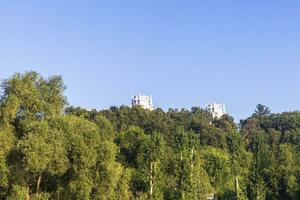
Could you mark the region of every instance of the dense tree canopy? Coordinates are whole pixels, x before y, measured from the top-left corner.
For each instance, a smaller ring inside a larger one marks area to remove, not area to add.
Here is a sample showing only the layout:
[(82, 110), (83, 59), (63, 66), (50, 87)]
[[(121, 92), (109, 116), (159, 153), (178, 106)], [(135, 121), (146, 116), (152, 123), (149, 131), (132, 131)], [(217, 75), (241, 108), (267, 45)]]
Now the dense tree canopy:
[(76, 199), (88, 200), (99, 199), (121, 200), (132, 199), (204, 199), (213, 198), (218, 199), (300, 199), (300, 112), (288, 112), (275, 114), (266, 106), (259, 104), (253, 114), (248, 118), (236, 124), (231, 116), (226, 115), (219, 119), (213, 119), (209, 113), (198, 107), (194, 107), (190, 110), (182, 109), (170, 109), (166, 112), (159, 108), (151, 111), (136, 107), (121, 106), (99, 111), (81, 108), (69, 107), (64, 93), (65, 87), (61, 77), (55, 76), (46, 79), (35, 72), (28, 72), (23, 74), (15, 74), (1, 83), (0, 112), (0, 199), (23, 200), (34, 199), (38, 200), (51, 199), (71, 200)]

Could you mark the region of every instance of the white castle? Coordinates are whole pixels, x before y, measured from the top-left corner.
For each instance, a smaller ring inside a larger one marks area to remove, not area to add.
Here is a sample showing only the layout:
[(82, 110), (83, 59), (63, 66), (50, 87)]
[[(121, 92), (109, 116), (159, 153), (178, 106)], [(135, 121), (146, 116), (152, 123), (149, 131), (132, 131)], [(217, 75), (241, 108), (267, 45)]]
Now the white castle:
[[(153, 102), (151, 94), (150, 96), (140, 94), (132, 97), (132, 106), (140, 106), (144, 109), (146, 109), (152, 111), (154, 110)], [(225, 105), (225, 104), (212, 103), (206, 105), (206, 110), (211, 114), (214, 119), (220, 119), (222, 116), (226, 114)]]
[(214, 103), (206, 105), (206, 110), (211, 113), (212, 117), (216, 119), (220, 119), (222, 116), (226, 114), (225, 108), (225, 104), (221, 104)]
[(150, 111), (154, 110), (153, 102), (152, 100), (152, 96), (148, 96), (139, 94), (140, 95), (134, 96), (132, 98), (132, 106), (141, 106), (142, 108), (150, 110)]

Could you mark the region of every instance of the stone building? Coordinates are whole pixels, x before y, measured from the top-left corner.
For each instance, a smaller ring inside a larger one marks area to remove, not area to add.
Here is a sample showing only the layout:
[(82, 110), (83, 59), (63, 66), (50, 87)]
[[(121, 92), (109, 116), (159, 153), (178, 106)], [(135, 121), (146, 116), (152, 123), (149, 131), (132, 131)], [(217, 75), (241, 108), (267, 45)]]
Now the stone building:
[(142, 108), (150, 110), (150, 111), (154, 110), (153, 102), (152, 100), (152, 96), (148, 96), (139, 94), (140, 95), (134, 96), (132, 98), (132, 106), (141, 106)]
[(208, 104), (206, 107), (206, 110), (211, 113), (213, 118), (219, 119), (220, 118), (224, 115), (226, 114), (225, 108), (225, 104), (221, 104), (213, 103), (212, 104)]

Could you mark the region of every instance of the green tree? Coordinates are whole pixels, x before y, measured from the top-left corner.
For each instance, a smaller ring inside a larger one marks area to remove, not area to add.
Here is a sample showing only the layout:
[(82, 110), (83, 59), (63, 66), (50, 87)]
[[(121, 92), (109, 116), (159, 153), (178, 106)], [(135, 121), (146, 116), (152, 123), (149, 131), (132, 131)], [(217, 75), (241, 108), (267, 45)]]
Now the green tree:
[[(236, 131), (230, 133), (226, 135), (227, 143), (227, 147), (229, 151), (230, 157), (231, 166), (231, 170), (234, 180), (234, 185), (235, 199), (242, 199), (246, 197), (244, 189), (244, 187), (242, 187), (247, 185), (246, 181), (248, 181), (246, 177), (248, 174), (248, 169), (250, 165), (250, 161), (248, 160), (251, 160), (249, 153), (245, 150), (243, 141), (240, 133)], [(241, 184), (241, 180), (243, 181)]]
[(177, 199), (205, 199), (208, 195), (212, 193), (212, 189), (206, 172), (203, 167), (203, 162), (200, 156), (198, 149), (196, 148), (198, 144), (198, 140), (197, 136), (192, 132), (186, 132), (182, 127), (177, 129), (175, 133), (175, 139), (174, 143), (176, 160), (177, 160), (177, 177), (178, 181), (177, 192)]
[(212, 147), (206, 147), (202, 152), (204, 156), (205, 164), (204, 162), (204, 167), (207, 172), (209, 176), (210, 182), (215, 190), (217, 198), (219, 196), (225, 195), (223, 194), (232, 188), (230, 184), (232, 179), (231, 176), (231, 171), (230, 158), (229, 154), (220, 149)]
[(115, 135), (112, 126), (109, 121), (100, 115), (95, 115), (93, 121), (98, 125), (99, 129), (100, 140), (98, 142), (97, 161), (96, 165), (95, 182), (95, 186), (93, 190), (93, 199), (110, 199), (114, 198), (119, 199), (122, 197), (122, 199), (129, 199), (131, 194), (130, 195), (129, 187), (124, 184), (128, 185), (131, 177), (129, 170), (125, 169), (120, 163), (116, 162), (116, 157), (118, 153), (118, 146), (114, 143)]
[(161, 164), (161, 159), (163, 158), (164, 148), (164, 141), (162, 135), (156, 132), (152, 134), (142, 143), (140, 151), (138, 155), (138, 161), (139, 169), (141, 169), (141, 176), (145, 176), (145, 181), (149, 183), (147, 189), (148, 187), (149, 198), (154, 199), (161, 199), (162, 197), (162, 192), (160, 188), (162, 187), (161, 180), (162, 173)]
[(89, 199), (93, 188), (93, 173), (92, 173), (97, 161), (97, 150), (99, 143), (100, 139), (99, 132), (97, 125), (82, 118), (70, 116), (64, 118), (62, 128), (65, 133), (68, 140), (67, 148), (68, 152), (68, 158), (70, 162), (69, 177), (66, 181), (62, 187), (67, 186), (64, 195), (63, 193), (64, 199)]
[(279, 198), (282, 199), (298, 199), (299, 197), (299, 184), (297, 180), (297, 172), (299, 169), (299, 164), (295, 158), (296, 154), (295, 150), (292, 145), (288, 144), (283, 144), (279, 146), (279, 154), (278, 156), (279, 166), (276, 173), (280, 174), (279, 189), (278, 194), (279, 192)]
[(248, 188), (249, 192), (249, 198), (252, 199), (258, 200), (259, 199), (265, 199), (267, 194), (268, 190), (266, 183), (264, 179), (264, 173), (265, 169), (268, 165), (269, 151), (268, 153), (267, 147), (264, 142), (263, 132), (256, 132), (250, 145), (253, 153), (253, 163), (251, 167), (250, 174), (250, 180)]
[(270, 115), (271, 114), (271, 110), (266, 106), (261, 104), (258, 104), (256, 107), (256, 108), (255, 112), (253, 116), (261, 117)]
[[(50, 156), (51, 152), (45, 152), (49, 149), (43, 151), (43, 155), (40, 164), (38, 161), (38, 151), (42, 149), (45, 143), (42, 143), (43, 140), (41, 135), (45, 134), (45, 129), (47, 123), (57, 117), (60, 117), (63, 113), (63, 108), (66, 104), (66, 99), (63, 95), (64, 87), (61, 77), (55, 76), (48, 79), (45, 79), (35, 72), (29, 72), (22, 74), (15, 74), (10, 78), (2, 82), (1, 86), (3, 92), (1, 98), (1, 108), (0, 121), (1, 127), (6, 135), (5, 137), (11, 141), (21, 140), (18, 142), (14, 142), (14, 144), (18, 143), (18, 146), (13, 146), (10, 150), (7, 159), (9, 162), (10, 172), (18, 175), (11, 177), (11, 181), (16, 187), (16, 189), (11, 188), (10, 192), (18, 191), (21, 187), (23, 192), (28, 191), (27, 197), (31, 193), (38, 192), (42, 175), (46, 170), (48, 161), (45, 157)], [(32, 184), (33, 180), (37, 180), (37, 184)]]

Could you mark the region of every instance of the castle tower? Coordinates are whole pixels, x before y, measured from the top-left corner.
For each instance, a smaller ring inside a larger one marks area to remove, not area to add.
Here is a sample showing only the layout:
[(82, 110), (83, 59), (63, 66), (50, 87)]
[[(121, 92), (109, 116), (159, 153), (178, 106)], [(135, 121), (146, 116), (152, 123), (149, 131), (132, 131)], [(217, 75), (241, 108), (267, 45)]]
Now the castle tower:
[(226, 114), (225, 108), (225, 104), (221, 104), (213, 103), (212, 104), (208, 104), (206, 107), (206, 110), (211, 113), (213, 118), (218, 119), (219, 119), (224, 115)]
[(134, 96), (132, 98), (132, 106), (141, 106), (142, 108), (150, 110), (150, 111), (154, 110), (153, 102), (152, 100), (152, 96), (148, 96), (139, 94), (140, 95)]

